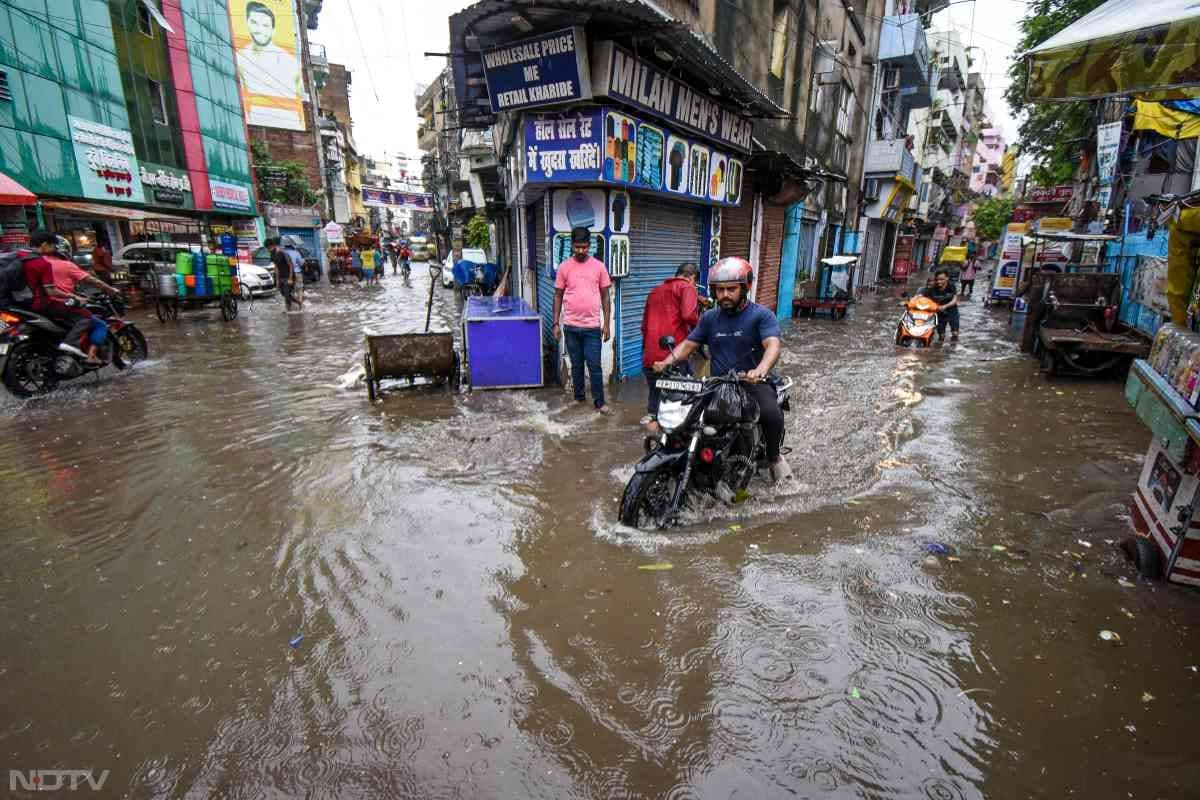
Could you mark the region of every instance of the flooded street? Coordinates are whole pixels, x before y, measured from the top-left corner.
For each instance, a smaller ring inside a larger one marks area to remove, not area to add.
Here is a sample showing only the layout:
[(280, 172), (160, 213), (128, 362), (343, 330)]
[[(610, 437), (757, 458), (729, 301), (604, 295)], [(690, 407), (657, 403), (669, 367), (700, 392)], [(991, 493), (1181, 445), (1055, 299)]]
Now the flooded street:
[[(799, 486), (781, 495), (757, 481), (748, 504), (666, 533), (639, 533), (617, 524), (617, 498), (641, 451), (642, 382), (617, 387), (615, 416), (603, 419), (556, 389), (459, 395), (431, 387), (393, 392), (372, 406), (362, 386), (338, 387), (361, 358), (363, 331), (420, 331), (429, 276), (418, 263), (411, 288), (390, 275), (379, 292), (348, 285), (311, 291), (303, 314), (285, 315), (279, 300), (259, 301), (225, 324), (217, 311), (184, 314), (175, 325), (138, 313), (152, 356), (131, 373), (70, 387), (47, 401), (0, 400), (0, 469), (8, 515), (0, 580), (0, 750), (6, 770), (109, 769), (101, 796), (139, 798), (527, 798), (1189, 798), (1200, 788), (1200, 593), (1139, 581), (1115, 544), (1127, 533), (1126, 507), (1150, 437), (1123, 400), (1121, 382), (1045, 381), (1010, 339), (1007, 313), (968, 305), (961, 344), (932, 352), (898, 351), (891, 345), (900, 292), (867, 297), (845, 321), (799, 320), (787, 328), (783, 371), (798, 379), (785, 439)], [(453, 329), (453, 296), (438, 287), (433, 329)], [(937, 542), (953, 555), (929, 556), (924, 545)], [(1098, 638), (1104, 628), (1120, 634), (1121, 646)]]

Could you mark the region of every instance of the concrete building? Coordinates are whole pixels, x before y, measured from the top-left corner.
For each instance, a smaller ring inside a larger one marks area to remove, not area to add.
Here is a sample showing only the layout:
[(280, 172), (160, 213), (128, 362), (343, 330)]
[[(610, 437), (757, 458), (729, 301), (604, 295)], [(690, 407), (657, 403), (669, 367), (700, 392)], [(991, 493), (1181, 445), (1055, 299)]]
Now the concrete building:
[(972, 193), (986, 197), (995, 197), (1002, 193), (1002, 174), (1005, 155), (1005, 145), (1002, 133), (998, 128), (987, 127), (982, 130), (976, 149), (969, 188)]
[(32, 226), (50, 226), (66, 235), (78, 249), (106, 240), (115, 253), (126, 243), (140, 239), (210, 240), (217, 231), (244, 234), (253, 241), (257, 209), (246, 136), (233, 68), (234, 48), (227, 15), (197, 13), (193, 5), (169, 0), (160, 6), (91, 0), (58, 0), (50, 4), (0, 0), (0, 171), (38, 196), (35, 207), (8, 207), (0, 220), (7, 242), (19, 241)]
[[(554, 271), (562, 257), (571, 221), (592, 220), (595, 249), (615, 277), (619, 321), (614, 342), (604, 348), (606, 370), (618, 379), (641, 374), (641, 313), (647, 292), (686, 259), (706, 266), (722, 256), (746, 257), (756, 269), (755, 300), (787, 319), (796, 299), (823, 290), (815, 264), (858, 239), (864, 148), (885, 1), (715, 0), (578, 0), (568, 10), (524, 0), (487, 1), (470, 6), (450, 19), (451, 51), (468, 55), (452, 60), (453, 115), (463, 135), (443, 138), (457, 148), (458, 182), (437, 174), (431, 188), (447, 197), (447, 207), (485, 211), (494, 227), (497, 259), (507, 271), (508, 291), (532, 302), (543, 313), (551, 374), (557, 374), (556, 344), (548, 334)], [(557, 102), (536, 84), (537, 70), (500, 78), (505, 63), (523, 56), (507, 46), (531, 37), (551, 36), (557, 49), (570, 26), (581, 26), (566, 42), (589, 65), (590, 85), (569, 97)], [(498, 177), (492, 190), (481, 136), (468, 138), (470, 130), (491, 131)], [(439, 122), (429, 99), (421, 99), (422, 136), (432, 137)], [(443, 165), (448, 146), (436, 144)]]
[(864, 165), (862, 218), (859, 229), (864, 238), (855, 283), (860, 289), (880, 281), (904, 280), (920, 260), (920, 254), (914, 251), (914, 236), (901, 233), (905, 225), (912, 223), (912, 210), (924, 179), (924, 152), (910, 133), (910, 120), (919, 113), (927, 117), (939, 79), (938, 63), (929, 47), (926, 29), (932, 12), (946, 4), (907, 3), (888, 0), (880, 38), (878, 62), (870, 108), (870, 122), (865, 139), (866, 156)]

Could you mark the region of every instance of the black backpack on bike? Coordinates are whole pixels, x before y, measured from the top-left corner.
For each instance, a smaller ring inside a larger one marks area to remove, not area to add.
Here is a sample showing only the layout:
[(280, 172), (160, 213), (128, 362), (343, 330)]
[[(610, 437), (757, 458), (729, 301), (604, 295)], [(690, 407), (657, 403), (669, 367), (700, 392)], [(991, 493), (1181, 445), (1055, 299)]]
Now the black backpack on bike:
[(0, 308), (22, 307), (28, 305), (32, 300), (33, 294), (26, 282), (24, 272), (24, 263), (39, 256), (37, 252), (26, 249), (0, 253)]

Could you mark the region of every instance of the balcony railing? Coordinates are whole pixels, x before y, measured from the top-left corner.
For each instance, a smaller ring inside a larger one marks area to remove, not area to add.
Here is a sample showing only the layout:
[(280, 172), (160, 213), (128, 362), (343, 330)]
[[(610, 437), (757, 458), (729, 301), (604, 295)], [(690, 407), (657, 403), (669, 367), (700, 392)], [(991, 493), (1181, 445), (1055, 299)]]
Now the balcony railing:
[(916, 14), (886, 16), (883, 22), (879, 47), (879, 61), (891, 66), (901, 68), (902, 86), (913, 85), (927, 76), (929, 56), (927, 43), (920, 16)]
[(907, 147), (905, 138), (893, 140), (876, 140), (869, 142), (864, 163), (864, 174), (869, 175), (879, 174), (900, 175), (915, 185), (919, 183), (918, 168), (912, 154)]

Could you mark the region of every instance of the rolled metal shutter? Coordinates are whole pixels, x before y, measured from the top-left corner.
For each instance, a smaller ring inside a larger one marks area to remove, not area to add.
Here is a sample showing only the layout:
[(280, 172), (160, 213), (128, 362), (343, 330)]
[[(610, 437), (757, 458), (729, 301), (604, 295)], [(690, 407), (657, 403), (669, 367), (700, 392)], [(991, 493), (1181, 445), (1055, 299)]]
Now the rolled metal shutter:
[(630, 274), (619, 280), (619, 376), (623, 379), (642, 375), (642, 345), (641, 324), (647, 295), (662, 281), (674, 275), (680, 264), (686, 261), (701, 263), (703, 245), (704, 211), (698, 207), (651, 200), (638, 196), (632, 201), (630, 235)]
[(508, 286), (509, 296), (520, 297), (520, 279), (521, 261), (519, 253), (519, 216), (515, 209), (508, 215), (508, 223), (506, 227), (507, 247), (507, 267), (509, 271), (509, 282)]
[(786, 217), (786, 206), (763, 204), (763, 224), (761, 237), (758, 285), (755, 301), (759, 304), (775, 312), (777, 306), (780, 265)]
[(750, 250), (753, 228), (754, 194), (744, 195), (740, 206), (722, 209), (722, 223), (720, 257), (736, 257), (751, 260)]
[(536, 268), (536, 293), (538, 310), (542, 319), (543, 345), (543, 372), (547, 383), (558, 383), (560, 375), (558, 364), (559, 358), (557, 343), (552, 334), (554, 297), (555, 293), (554, 280), (551, 267), (547, 262), (546, 236), (547, 230), (545, 215), (546, 205), (544, 200), (540, 200), (527, 208), (527, 215), (533, 216), (533, 252)]

